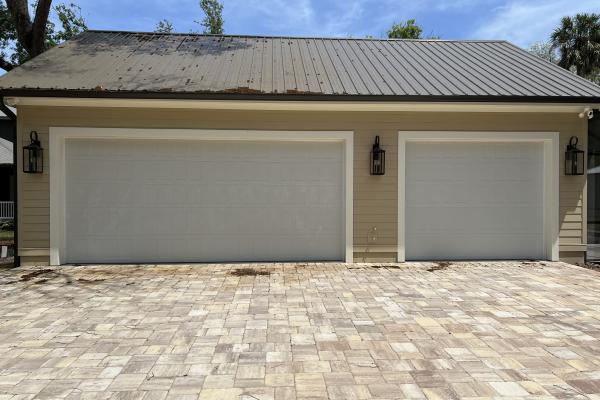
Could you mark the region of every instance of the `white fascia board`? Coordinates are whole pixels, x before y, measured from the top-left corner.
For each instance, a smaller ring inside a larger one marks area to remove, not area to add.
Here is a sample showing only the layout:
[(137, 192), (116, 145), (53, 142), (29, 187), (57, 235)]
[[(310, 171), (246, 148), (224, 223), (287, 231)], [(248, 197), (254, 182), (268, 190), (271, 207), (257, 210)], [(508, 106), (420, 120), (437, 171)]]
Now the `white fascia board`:
[(516, 112), (539, 113), (580, 113), (586, 109), (600, 108), (600, 104), (556, 103), (513, 103), (491, 102), (420, 102), (356, 101), (295, 101), (287, 100), (283, 101), (271, 100), (267, 101), (255, 100), (209, 100), (161, 99), (82, 98), (46, 97), (11, 97), (6, 99), (7, 103), (16, 106), (92, 107), (121, 108), (150, 108), (183, 109), (232, 110), (297, 111), (361, 111), (384, 112)]

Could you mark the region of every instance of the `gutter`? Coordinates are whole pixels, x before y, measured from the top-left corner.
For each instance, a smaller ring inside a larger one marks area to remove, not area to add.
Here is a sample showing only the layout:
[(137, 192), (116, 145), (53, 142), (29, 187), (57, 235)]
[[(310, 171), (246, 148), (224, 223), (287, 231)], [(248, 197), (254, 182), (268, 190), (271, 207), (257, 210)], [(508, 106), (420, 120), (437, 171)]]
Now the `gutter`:
[(135, 108), (170, 109), (277, 111), (386, 112), (474, 112), (503, 113), (571, 113), (580, 114), (586, 110), (600, 108), (600, 97), (504, 96), (431, 96), (355, 95), (325, 95), (318, 93), (295, 92), (291, 93), (263, 93), (256, 91), (242, 91), (238, 92), (198, 92), (148, 91), (130, 91), (43, 89), (8, 89), (0, 90), (0, 97), (4, 97), (8, 105), (62, 107)]
[(310, 102), (314, 101), (325, 102), (393, 102), (397, 103), (418, 102), (422, 103), (443, 102), (488, 103), (543, 103), (600, 104), (600, 97), (594, 96), (478, 96), (452, 95), (448, 96), (430, 95), (360, 95), (338, 94), (326, 94), (310, 92), (276, 93), (265, 93), (258, 91), (252, 91), (246, 88), (241, 88), (237, 91), (202, 92), (164, 91), (121, 91), (101, 90), (31, 89), (8, 89), (0, 90), (0, 96), (7, 97), (81, 98), (96, 99), (151, 99), (174, 100), (233, 100), (256, 101), (295, 101)]
[(0, 109), (12, 122), (13, 159), (13, 176), (14, 174), (13, 184), (14, 208), (14, 218), (13, 216), (14, 224), (14, 261), (13, 265), (16, 269), (20, 264), (20, 258), (18, 252), (19, 227), (18, 220), (18, 192), (17, 149), (17, 116), (5, 103), (5, 98), (0, 95)]
[(5, 104), (5, 100), (7, 100), (3, 97), (0, 97), (1, 98), (0, 105), (0, 111), (1, 111), (11, 120), (16, 121), (16, 114), (14, 114), (10, 108)]

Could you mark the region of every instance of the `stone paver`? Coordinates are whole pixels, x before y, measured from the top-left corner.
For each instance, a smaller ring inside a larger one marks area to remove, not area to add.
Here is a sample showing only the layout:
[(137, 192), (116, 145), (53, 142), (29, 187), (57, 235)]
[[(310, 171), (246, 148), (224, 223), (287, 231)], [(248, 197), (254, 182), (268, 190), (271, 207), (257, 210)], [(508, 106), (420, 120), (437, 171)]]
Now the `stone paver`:
[[(424, 263), (388, 264), (290, 264), (134, 266), (78, 266), (26, 268), (0, 271), (0, 399), (285, 399), (435, 399), (526, 398), (600, 399), (600, 273), (560, 263), (536, 262), (491, 262), (483, 263), (453, 263), (448, 266)], [(237, 276), (231, 272), (242, 267), (265, 272), (269, 275)]]

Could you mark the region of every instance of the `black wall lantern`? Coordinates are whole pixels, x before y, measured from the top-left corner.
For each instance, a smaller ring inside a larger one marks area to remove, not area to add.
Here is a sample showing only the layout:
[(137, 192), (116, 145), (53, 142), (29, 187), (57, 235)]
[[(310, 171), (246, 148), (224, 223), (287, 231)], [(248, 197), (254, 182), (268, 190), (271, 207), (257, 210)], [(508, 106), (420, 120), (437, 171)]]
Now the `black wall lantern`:
[(584, 169), (585, 165), (584, 156), (584, 150), (577, 149), (578, 139), (576, 136), (572, 136), (569, 141), (565, 154), (565, 175), (584, 175)]
[(371, 175), (385, 175), (385, 150), (381, 149), (379, 145), (379, 136), (376, 136), (375, 141), (372, 147), (371, 155), (370, 159), (371, 163), (371, 167), (370, 171)]
[(23, 172), (28, 173), (43, 173), (43, 149), (39, 140), (38, 135), (36, 131), (32, 131), (30, 134), (30, 139), (31, 143), (28, 145), (23, 147)]

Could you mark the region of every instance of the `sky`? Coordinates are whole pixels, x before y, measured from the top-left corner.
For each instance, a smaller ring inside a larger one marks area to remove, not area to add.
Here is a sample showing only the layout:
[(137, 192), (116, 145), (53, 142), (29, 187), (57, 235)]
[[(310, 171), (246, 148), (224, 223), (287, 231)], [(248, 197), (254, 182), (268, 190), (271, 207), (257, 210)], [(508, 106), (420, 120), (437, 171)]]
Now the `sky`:
[[(224, 7), (224, 33), (233, 34), (349, 37), (386, 37), (386, 32), (393, 23), (413, 18), (423, 27), (425, 36), (435, 35), (445, 39), (504, 39), (526, 48), (534, 42), (547, 40), (551, 31), (559, 24), (561, 16), (572, 15), (578, 12), (600, 12), (600, 0), (373, 0), (222, 0)], [(201, 29), (195, 21), (203, 19), (197, 0), (65, 0), (79, 5), (90, 29), (152, 31), (159, 20), (166, 18), (172, 22), (177, 32), (197, 31)]]

